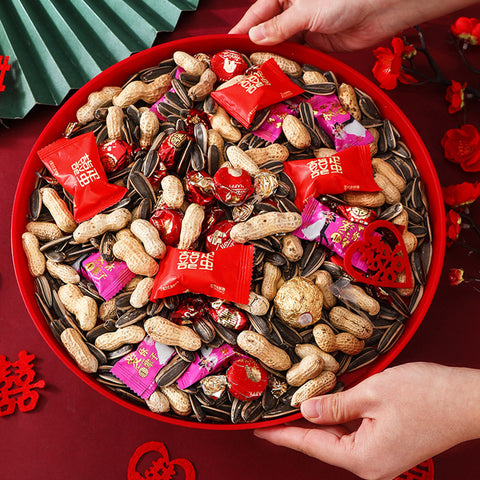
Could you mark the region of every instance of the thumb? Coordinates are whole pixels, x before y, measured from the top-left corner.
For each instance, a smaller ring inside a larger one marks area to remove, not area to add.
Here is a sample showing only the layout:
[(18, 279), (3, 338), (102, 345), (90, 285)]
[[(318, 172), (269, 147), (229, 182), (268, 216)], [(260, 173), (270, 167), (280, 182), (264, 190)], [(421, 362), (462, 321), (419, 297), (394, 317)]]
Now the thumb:
[(306, 22), (307, 20), (301, 12), (297, 12), (293, 6), (267, 21), (253, 27), (249, 31), (250, 40), (255, 43), (265, 45), (275, 45), (292, 37), (306, 28)]
[(365, 413), (369, 403), (367, 399), (362, 397), (353, 389), (347, 391), (313, 398), (306, 401), (301, 404), (301, 414), (308, 420), (313, 423), (327, 425), (343, 424), (361, 418)]

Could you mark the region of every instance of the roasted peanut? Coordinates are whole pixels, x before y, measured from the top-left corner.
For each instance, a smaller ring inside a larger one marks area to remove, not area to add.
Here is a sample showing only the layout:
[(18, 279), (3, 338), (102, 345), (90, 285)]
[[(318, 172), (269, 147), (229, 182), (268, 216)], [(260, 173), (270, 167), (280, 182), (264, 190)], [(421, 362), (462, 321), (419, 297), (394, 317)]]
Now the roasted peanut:
[(235, 303), (238, 307), (252, 314), (261, 316), (266, 314), (270, 307), (269, 300), (262, 296), (252, 291), (249, 294), (249, 302), (247, 305)]
[(146, 110), (141, 113), (139, 128), (140, 130), (140, 141), (139, 139), (140, 147), (144, 150), (148, 150), (151, 146), (159, 130), (160, 125), (159, 120), (157, 116), (154, 112), (150, 110)]
[(289, 355), (283, 350), (275, 346), (268, 341), (266, 337), (252, 330), (244, 330), (237, 336), (237, 343), (239, 347), (246, 352), (259, 360), (269, 367), (276, 370), (281, 371), (289, 369), (291, 365), (291, 361)]
[(279, 161), (283, 162), (287, 160), (289, 156), (289, 152), (287, 147), (281, 144), (274, 143), (266, 147), (260, 148), (251, 148), (245, 152), (256, 164), (260, 166), (265, 163), (271, 161)]
[(223, 153), (224, 149), (224, 140), (222, 136), (218, 131), (213, 128), (211, 128), (207, 130), (208, 140), (208, 145), (209, 147), (213, 145), (217, 147), (220, 157), (220, 166), (224, 161), (224, 157)]
[(87, 103), (81, 107), (77, 110), (76, 115), (77, 119), (80, 124), (84, 125), (93, 120), (95, 111), (99, 108), (106, 106), (111, 103), (113, 97), (122, 91), (121, 87), (113, 86), (107, 86), (99, 91), (93, 92), (88, 96)]
[(298, 261), (303, 255), (303, 249), (301, 241), (298, 237), (292, 234), (286, 234), (282, 239), (282, 253), (289, 261), (294, 262)]
[(328, 393), (335, 387), (337, 381), (335, 373), (328, 371), (323, 371), (320, 375), (308, 381), (300, 387), (297, 390), (292, 397), (291, 402), (291, 406), (296, 406), (310, 398)]
[(171, 386), (161, 387), (161, 392), (166, 396), (173, 411), (177, 414), (181, 416), (186, 416), (190, 414), (191, 410), (191, 405), (187, 394), (181, 390), (175, 385), (169, 385)]
[(395, 187), (402, 194), (406, 187), (406, 183), (404, 179), (400, 176), (392, 166), (384, 160), (379, 158), (372, 158), (372, 165), (374, 172), (382, 175), (388, 179)]
[(95, 340), (95, 346), (100, 349), (106, 351), (112, 351), (117, 349), (126, 344), (138, 344), (145, 338), (145, 332), (143, 328), (137, 325), (130, 325), (112, 332), (105, 333), (99, 336)]
[(235, 145), (231, 145), (226, 150), (226, 154), (228, 159), (233, 167), (237, 169), (241, 169), (246, 171), (253, 177), (259, 174), (260, 170), (258, 166), (242, 149)]
[(265, 262), (263, 272), (264, 270), (264, 275), (262, 283), (261, 292), (263, 296), (269, 300), (273, 300), (277, 292), (277, 286), (278, 282), (282, 275), (280, 268), (274, 265), (269, 262)]
[(320, 349), (328, 353), (339, 350), (348, 355), (355, 355), (361, 352), (364, 347), (364, 341), (359, 339), (351, 333), (343, 332), (336, 335), (328, 325), (324, 324), (318, 324), (313, 328), (313, 333), (316, 343)]
[(405, 246), (407, 253), (409, 254), (415, 250), (416, 250), (418, 242), (417, 237), (411, 232), (407, 230), (405, 230), (402, 235), (402, 236)]
[(327, 79), (321, 72), (313, 70), (308, 70), (303, 73), (303, 82), (307, 85), (323, 83), (327, 83)]
[(118, 231), (125, 227), (131, 220), (131, 212), (125, 208), (120, 208), (108, 214), (98, 214), (89, 220), (80, 223), (73, 233), (74, 240), (79, 243), (85, 243), (92, 238), (103, 234), (108, 231)]
[(207, 68), (205, 63), (198, 59), (185, 52), (181, 51), (176, 51), (173, 55), (174, 60), (176, 64), (185, 70), (189, 74), (194, 75), (200, 77)]
[(41, 191), (43, 203), (49, 211), (58, 227), (64, 232), (71, 233), (76, 229), (77, 225), (73, 216), (64, 200), (60, 198), (59, 194), (55, 189), (48, 187), (43, 187)]
[(58, 291), (59, 298), (67, 310), (75, 316), (81, 329), (87, 331), (91, 329), (95, 326), (97, 320), (98, 310), (97, 304), (94, 299), (88, 296), (84, 296), (78, 286), (71, 284), (61, 285)]
[(382, 206), (385, 202), (385, 195), (381, 192), (359, 192), (351, 191), (343, 194), (343, 198), (345, 202), (352, 206), (356, 206), (370, 208), (374, 208)]
[(332, 355), (323, 351), (315, 345), (311, 344), (298, 344), (295, 348), (295, 352), (301, 360), (302, 359), (308, 356), (316, 355), (318, 357), (322, 359), (324, 366), (324, 370), (332, 371), (334, 373), (338, 371), (340, 367), (339, 364)]
[(290, 59), (284, 57), (277, 54), (266, 52), (255, 52), (250, 55), (250, 59), (253, 64), (261, 65), (269, 59), (273, 58), (282, 71), (287, 74), (296, 77), (301, 75), (302, 69), (300, 65), (296, 62)]
[(74, 268), (67, 264), (57, 263), (47, 259), (46, 267), (51, 276), (58, 279), (67, 284), (78, 284), (80, 281), (80, 276), (78, 272)]
[(135, 289), (132, 293), (130, 297), (130, 304), (135, 308), (141, 308), (147, 304), (152, 290), (153, 289), (154, 279), (149, 277), (144, 277), (139, 283)]
[(184, 193), (183, 186), (181, 180), (177, 177), (173, 175), (168, 175), (163, 178), (161, 182), (162, 194), (162, 198), (168, 207), (174, 209), (179, 209), (183, 205), (184, 199)]
[(109, 140), (121, 140), (123, 135), (122, 131), (123, 129), (124, 114), (122, 108), (116, 106), (108, 107), (108, 112), (106, 118), (107, 135)]
[(190, 249), (201, 233), (201, 228), (205, 215), (205, 210), (203, 206), (194, 203), (190, 204), (185, 212), (181, 227), (179, 243), (177, 248), (186, 250)]
[(306, 149), (310, 146), (311, 142), (311, 138), (309, 132), (303, 124), (299, 118), (289, 114), (285, 116), (282, 125), (282, 130), (288, 142), (296, 148), (300, 150)]
[(317, 355), (308, 355), (299, 362), (293, 365), (286, 373), (286, 379), (288, 383), (293, 386), (301, 386), (307, 381), (318, 376), (321, 372), (323, 370), (324, 364), (323, 360)]
[(360, 121), (362, 116), (354, 89), (350, 84), (342, 83), (338, 88), (337, 94), (341, 105), (355, 120)]
[(395, 225), (404, 226), (406, 230), (407, 226), (408, 228), (409, 219), (408, 214), (406, 210), (402, 209), (402, 211), (395, 217), (390, 221)]
[(152, 412), (157, 413), (167, 413), (170, 409), (170, 404), (167, 396), (163, 393), (157, 388), (150, 396), (150, 397), (145, 400), (147, 406)]
[(147, 333), (152, 339), (163, 344), (173, 346), (178, 346), (189, 351), (197, 351), (201, 346), (201, 339), (192, 329), (186, 326), (177, 325), (169, 320), (159, 316), (155, 316), (148, 319), (144, 322), (144, 326)]
[(113, 247), (113, 252), (114, 256), (121, 260), (125, 261), (130, 271), (138, 275), (149, 277), (154, 276), (158, 270), (158, 264), (151, 256), (147, 254), (142, 245), (133, 235), (128, 228), (124, 230), (120, 230), (117, 234), (117, 241)]
[(322, 292), (324, 301), (325, 308), (331, 309), (336, 303), (336, 298), (330, 289), (330, 286), (333, 285), (333, 280), (329, 272), (323, 270), (319, 270), (310, 276), (310, 277), (319, 288)]
[(216, 130), (225, 140), (236, 143), (241, 139), (242, 135), (241, 131), (235, 127), (231, 124), (229, 115), (227, 113), (222, 107), (218, 106), (215, 113), (209, 117), (212, 128)]
[(62, 343), (70, 355), (75, 361), (81, 370), (87, 373), (95, 373), (98, 368), (98, 362), (95, 356), (91, 352), (78, 331), (73, 328), (67, 328), (61, 333), (60, 338)]
[(340, 330), (350, 333), (358, 338), (363, 340), (368, 338), (372, 335), (374, 327), (370, 320), (354, 313), (344, 307), (336, 306), (331, 309), (329, 313), (329, 320), (334, 327)]
[(375, 181), (382, 190), (382, 192), (385, 198), (386, 203), (391, 205), (400, 202), (401, 198), (401, 194), (399, 190), (391, 183), (389, 179), (381, 174), (377, 173), (374, 176)]
[(145, 101), (147, 103), (152, 104), (158, 100), (170, 87), (172, 79), (169, 74), (165, 74), (158, 77), (150, 83), (145, 83), (139, 80), (128, 83), (122, 91), (113, 97), (113, 105), (124, 108), (141, 100)]
[(158, 230), (149, 222), (143, 219), (137, 219), (132, 222), (130, 226), (131, 231), (142, 243), (147, 254), (156, 259), (162, 259), (166, 253), (166, 246), (160, 237)]
[[(412, 295), (415, 288), (411, 287), (404, 287), (402, 288), (397, 288), (396, 291), (399, 295), (407, 297)], [(407, 278), (406, 271), (401, 271), (403, 272), (398, 273), (396, 280), (397, 282), (402, 283), (406, 282)], [(411, 269), (410, 264), (406, 267), (410, 269), (410, 275), (411, 273)]]
[(371, 157), (372, 157), (377, 154), (378, 150), (378, 142), (380, 135), (377, 129), (375, 128), (368, 128), (368, 133), (369, 131), (373, 138), (373, 141), (369, 144)]
[(115, 302), (115, 296), (107, 301), (104, 302), (100, 304), (98, 317), (103, 323), (107, 320), (116, 319), (117, 312), (117, 308)]
[(336, 155), (338, 153), (333, 149), (328, 148), (324, 147), (320, 147), (322, 148), (314, 149), (313, 151), (316, 158), (320, 158), (331, 157), (332, 155)]
[(380, 310), (380, 305), (378, 301), (366, 293), (363, 288), (357, 285), (349, 285), (347, 294), (349, 298), (347, 300), (351, 298), (354, 305), (363, 310), (372, 316), (376, 315)]
[(295, 230), (301, 225), (302, 219), (300, 214), (292, 212), (269, 212), (251, 218), (245, 222), (238, 223), (233, 226), (230, 234), (232, 241), (239, 243), (244, 243), (250, 240), (254, 240), (266, 237), (273, 234), (284, 233), (289, 233)]
[(27, 231), (35, 235), (40, 241), (44, 241), (46, 242), (61, 238), (63, 234), (59, 227), (55, 223), (49, 222), (36, 221), (27, 223), (26, 228)]
[(208, 67), (202, 74), (198, 83), (190, 88), (188, 92), (188, 96), (195, 102), (202, 101), (211, 93), (215, 84), (217, 80), (216, 74)]
[(43, 254), (40, 250), (39, 242), (37, 238), (34, 234), (29, 232), (25, 232), (22, 236), (22, 246), (26, 256), (27, 260), (28, 268), (32, 276), (37, 277), (41, 275), (45, 272), (46, 262), (45, 256)]

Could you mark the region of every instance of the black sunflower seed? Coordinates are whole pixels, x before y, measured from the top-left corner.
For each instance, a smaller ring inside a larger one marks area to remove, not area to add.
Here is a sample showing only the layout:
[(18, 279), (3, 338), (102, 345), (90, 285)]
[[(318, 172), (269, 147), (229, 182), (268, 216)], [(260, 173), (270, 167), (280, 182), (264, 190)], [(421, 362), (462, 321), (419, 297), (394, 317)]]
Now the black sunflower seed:
[(400, 321), (395, 321), (384, 333), (382, 337), (379, 341), (377, 347), (377, 352), (381, 354), (385, 353), (391, 348), (392, 348), (395, 343), (402, 334), (406, 326)]
[(122, 314), (115, 322), (115, 326), (118, 328), (123, 328), (128, 326), (133, 325), (144, 319), (147, 315), (146, 308), (142, 308), (138, 309), (132, 307), (131, 309)]
[(377, 359), (379, 354), (374, 348), (370, 347), (365, 349), (357, 355), (353, 356), (346, 370), (348, 372), (352, 372), (357, 370), (371, 363)]
[(190, 366), (191, 362), (185, 360), (179, 356), (174, 356), (168, 363), (168, 364), (161, 368), (161, 369), (154, 379), (159, 387), (163, 387), (168, 386), (174, 383), (187, 369)]

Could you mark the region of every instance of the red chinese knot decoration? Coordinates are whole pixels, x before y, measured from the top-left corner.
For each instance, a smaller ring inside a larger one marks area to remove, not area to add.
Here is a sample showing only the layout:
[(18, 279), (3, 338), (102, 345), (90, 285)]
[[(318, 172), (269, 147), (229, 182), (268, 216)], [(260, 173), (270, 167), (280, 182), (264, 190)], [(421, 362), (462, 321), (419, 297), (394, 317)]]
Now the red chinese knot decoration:
[[(372, 285), (395, 288), (410, 288), (413, 286), (412, 277), (408, 256), (402, 237), (398, 229), (392, 226), (389, 222), (382, 220), (378, 220), (367, 226), (364, 232), (364, 239), (353, 243), (346, 252), (344, 260), (345, 269), (350, 276), (359, 281)], [(352, 264), (352, 256), (357, 252), (360, 254), (361, 258), (368, 266), (368, 273), (366, 274), (356, 269)], [(396, 238), (396, 244), (392, 246), (385, 240), (387, 238)], [(401, 273), (405, 273), (405, 281), (400, 281), (396, 279)], [(380, 231), (385, 235), (380, 235)]]
[[(185, 480), (195, 480), (195, 470), (193, 464), (188, 460), (184, 458), (179, 458), (170, 460), (165, 444), (161, 442), (152, 441), (145, 443), (136, 449), (129, 462), (128, 469), (128, 480), (172, 480), (175, 478), (185, 478)], [(141, 463), (142, 457), (148, 454), (153, 454), (159, 457), (141, 474), (137, 470), (137, 466)], [(178, 473), (177, 467), (182, 468), (184, 476), (179, 477), (175, 475)]]
[(36, 373), (31, 362), (35, 359), (35, 355), (29, 354), (25, 351), (21, 351), (18, 355), (18, 360), (10, 363), (4, 355), (0, 355), (0, 417), (15, 413), (16, 406), (23, 413), (35, 409), (39, 396), (38, 392), (34, 390), (45, 386), (44, 380), (39, 380), (33, 383)]

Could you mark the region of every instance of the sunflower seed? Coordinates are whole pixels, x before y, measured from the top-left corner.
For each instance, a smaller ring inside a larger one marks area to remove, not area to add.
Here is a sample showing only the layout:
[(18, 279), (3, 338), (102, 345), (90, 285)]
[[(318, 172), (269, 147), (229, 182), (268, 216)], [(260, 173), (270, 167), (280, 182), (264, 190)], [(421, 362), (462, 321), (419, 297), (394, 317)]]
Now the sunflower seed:
[(174, 356), (168, 363), (168, 364), (161, 368), (161, 369), (155, 378), (156, 384), (160, 387), (168, 386), (174, 383), (187, 369), (190, 366), (191, 362), (185, 360), (179, 356)]

